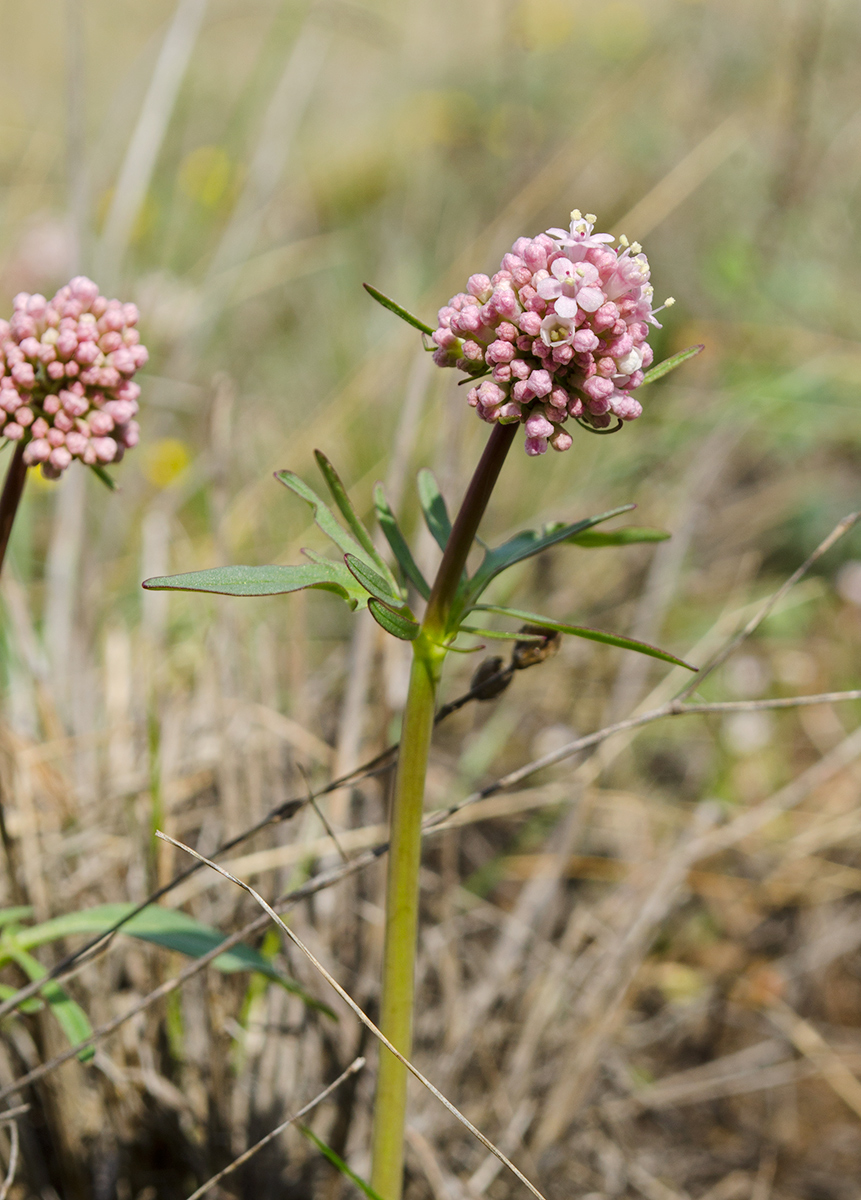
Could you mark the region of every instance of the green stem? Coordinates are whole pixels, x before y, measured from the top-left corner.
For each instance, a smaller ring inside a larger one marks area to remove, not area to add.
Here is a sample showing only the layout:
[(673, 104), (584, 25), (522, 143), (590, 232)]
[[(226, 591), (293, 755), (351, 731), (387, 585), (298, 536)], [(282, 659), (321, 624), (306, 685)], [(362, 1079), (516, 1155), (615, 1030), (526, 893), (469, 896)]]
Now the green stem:
[[(392, 808), (387, 883), (385, 939), (380, 1029), (405, 1058), (411, 1055), (414, 1000), (415, 956), (418, 926), (421, 829), (426, 771), (434, 721), (437, 688), (446, 651), (443, 644), (456, 592), (473, 540), (517, 428), (495, 424), (458, 514), (431, 592), (421, 632), (413, 645), (413, 662), (402, 730), (397, 778)], [(381, 1047), (374, 1119), (372, 1187), (385, 1200), (399, 1200), (402, 1194), (407, 1086), (407, 1068), (387, 1050)]]
[(24, 460), (24, 441), (19, 441), (16, 445), (14, 453), (7, 472), (0, 500), (0, 571), (3, 564), (13, 524), (26, 482), (27, 466)]

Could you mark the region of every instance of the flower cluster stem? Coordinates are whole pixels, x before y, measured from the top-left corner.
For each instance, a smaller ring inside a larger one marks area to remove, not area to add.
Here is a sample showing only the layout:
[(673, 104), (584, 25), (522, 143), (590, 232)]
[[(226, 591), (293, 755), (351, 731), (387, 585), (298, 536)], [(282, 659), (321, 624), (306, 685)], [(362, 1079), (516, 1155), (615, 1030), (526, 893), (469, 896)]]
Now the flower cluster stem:
[(15, 518), (25, 485), (28, 468), (24, 460), (24, 443), (20, 440), (16, 445), (6, 476), (0, 500), (0, 571), (1, 571)]
[[(446, 652), (444, 641), (456, 631), (449, 629), (449, 620), (460, 580), (480, 522), (518, 426), (496, 424), (493, 429), (458, 513), (430, 596), (420, 635), (413, 644), (413, 661), (403, 723), (399, 761), (391, 817), (380, 1029), (406, 1058), (411, 1055), (414, 1000), (415, 957), (418, 926), (421, 829), (426, 771), (433, 727), (437, 689)], [(374, 1120), (372, 1186), (383, 1200), (399, 1200), (402, 1194), (407, 1086), (407, 1068), (388, 1051), (381, 1047)]]

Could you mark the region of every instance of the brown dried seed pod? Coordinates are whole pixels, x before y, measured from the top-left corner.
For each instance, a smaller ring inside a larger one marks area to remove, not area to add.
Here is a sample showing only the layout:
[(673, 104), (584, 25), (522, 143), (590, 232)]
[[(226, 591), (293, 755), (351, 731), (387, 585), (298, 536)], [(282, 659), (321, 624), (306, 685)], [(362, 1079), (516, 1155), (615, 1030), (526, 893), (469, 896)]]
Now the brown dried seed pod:
[(515, 643), (512, 655), (512, 666), (518, 670), (528, 668), (544, 661), (557, 653), (561, 640), (561, 636), (557, 631), (538, 626), (528, 624), (521, 627), (519, 633), (542, 637), (540, 641), (519, 641)]
[(505, 669), (503, 664), (504, 660), (498, 656), (491, 656), (483, 659), (472, 676), (470, 683), (470, 690), (477, 700), (484, 701), (492, 700), (503, 692), (508, 686), (511, 681), (511, 673)]

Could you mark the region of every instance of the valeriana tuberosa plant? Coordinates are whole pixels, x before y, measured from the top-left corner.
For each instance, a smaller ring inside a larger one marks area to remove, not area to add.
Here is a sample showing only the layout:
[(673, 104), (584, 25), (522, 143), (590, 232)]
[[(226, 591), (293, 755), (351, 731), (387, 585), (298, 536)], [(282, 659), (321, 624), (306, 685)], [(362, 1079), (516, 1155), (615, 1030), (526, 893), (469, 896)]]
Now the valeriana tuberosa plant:
[[(316, 522), (338, 548), (337, 560), (306, 550), (307, 562), (298, 566), (228, 567), (148, 580), (144, 587), (211, 592), (243, 596), (280, 594), (311, 587), (336, 593), (354, 609), (365, 607), (388, 634), (412, 643), (413, 659), (392, 805), (380, 1026), (389, 1041), (407, 1058), (411, 1053), (423, 802), (428, 758), (442, 668), (448, 651), (478, 649), (487, 637), (542, 642), (555, 631), (622, 647), (678, 665), (676, 657), (637, 640), (482, 601), (487, 588), (508, 568), (559, 543), (600, 546), (655, 539), (655, 531), (629, 527), (601, 533), (591, 528), (631, 508), (630, 504), (596, 516), (520, 533), (497, 548), (487, 548), (472, 576), (466, 570), (467, 559), (495, 485), (521, 424), (528, 455), (570, 450), (577, 427), (599, 435), (614, 432), (643, 412), (634, 392), (701, 350), (696, 346), (650, 370), (649, 326), (657, 326), (648, 261), (640, 246), (593, 232), (595, 218), (573, 211), (569, 228), (518, 239), (494, 276), (477, 274), (439, 311), (437, 328), (431, 328), (371, 287), (367, 290), (382, 304), (425, 334), (437, 365), (459, 369), (475, 381), (465, 398), (492, 430), (453, 524), (431, 473), (422, 470), (417, 485), (426, 523), (444, 553), (433, 582), (423, 576), (379, 484), (374, 494), (377, 519), (394, 558), (392, 565), (381, 556), (329, 460), (317, 451), (317, 462), (344, 524), (309, 486), (291, 471), (276, 472), (276, 479), (311, 505)], [(399, 1200), (402, 1189), (407, 1071), (391, 1053), (381, 1048), (375, 1107), (372, 1188), (384, 1200)], [(486, 629), (490, 613), (528, 624), (528, 631)]]
[(19, 293), (14, 299), (11, 320), (0, 320), (0, 439), (14, 447), (0, 502), (0, 568), (26, 480), (27, 468), (39, 465), (45, 478), (57, 479), (75, 458), (93, 469), (110, 486), (114, 485), (104, 466), (121, 460), (126, 450), (136, 446), (140, 431), (135, 418), (140, 387), (132, 378), (149, 357), (136, 328), (139, 313), (135, 305), (103, 297), (93, 281), (78, 275), (49, 300), (38, 294)]

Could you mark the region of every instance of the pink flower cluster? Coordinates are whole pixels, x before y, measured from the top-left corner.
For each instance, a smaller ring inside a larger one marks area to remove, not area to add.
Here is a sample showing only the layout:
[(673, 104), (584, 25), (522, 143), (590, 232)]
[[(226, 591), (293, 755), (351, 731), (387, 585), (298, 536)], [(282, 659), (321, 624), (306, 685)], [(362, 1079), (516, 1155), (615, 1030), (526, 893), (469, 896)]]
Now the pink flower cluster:
[(640, 246), (622, 237), (614, 251), (612, 235), (592, 233), (596, 217), (572, 211), (570, 230), (552, 229), (534, 238), (519, 237), (494, 276), (471, 275), (466, 291), (455, 296), (439, 311), (433, 360), (440, 366), (453, 366), (485, 379), (469, 391), (468, 400), (486, 422), (525, 423), (527, 455), (543, 454), (549, 445), (560, 452), (570, 448), (573, 438), (563, 427), (569, 416), (596, 429), (609, 427), (615, 419), (630, 421), (642, 414), (641, 405), (631, 394), (641, 383), (654, 355), (647, 343), (648, 323), (660, 328), (652, 306), (649, 263)]
[(114, 463), (139, 441), (139, 426), (135, 420), (141, 388), (131, 378), (147, 361), (148, 354), (135, 327), (139, 315), (136, 306), (100, 296), (98, 285), (80, 275), (58, 291), (51, 301), (38, 294), (19, 293), (14, 299), (11, 321), (0, 320), (0, 436), (10, 441), (25, 441), (24, 458), (28, 465), (40, 464), (44, 477), (56, 479), (75, 457), (88, 465)]

